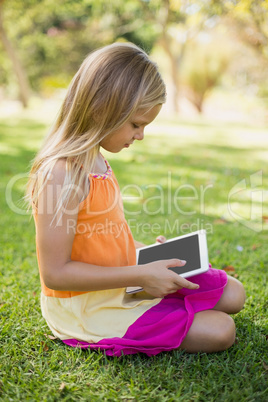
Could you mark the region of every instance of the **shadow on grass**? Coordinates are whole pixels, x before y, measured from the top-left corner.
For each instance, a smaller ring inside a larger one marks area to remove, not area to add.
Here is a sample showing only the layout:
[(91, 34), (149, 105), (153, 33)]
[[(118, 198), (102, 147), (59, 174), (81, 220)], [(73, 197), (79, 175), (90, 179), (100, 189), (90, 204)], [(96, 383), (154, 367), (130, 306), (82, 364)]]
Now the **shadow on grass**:
[[(236, 184), (245, 179), (249, 183), (250, 176), (260, 170), (268, 170), (268, 163), (256, 161), (250, 165), (244, 162), (250, 159), (251, 149), (239, 149), (226, 146), (197, 144), (183, 149), (176, 147), (170, 148), (168, 153), (152, 152), (149, 147), (145, 148), (139, 144), (136, 150), (128, 155), (126, 161), (119, 157), (111, 158), (111, 165), (118, 179), (121, 189), (129, 185), (136, 185), (141, 188), (144, 197), (158, 197), (160, 186), (165, 194), (171, 191), (172, 195), (181, 187), (180, 195), (186, 199), (192, 197), (197, 194), (197, 201), (189, 200), (191, 205), (197, 207), (201, 197), (202, 187), (210, 186), (207, 192), (207, 203), (213, 202), (214, 206), (226, 204), (228, 200), (228, 194)], [(18, 141), (15, 147), (16, 155), (0, 153), (0, 162), (1, 184), (2, 188), (17, 174), (28, 172), (36, 152), (28, 148), (23, 142)], [(246, 197), (238, 199), (241, 205), (247, 205), (250, 200)], [(163, 201), (165, 209), (167, 201), (166, 196)], [(40, 128), (44, 125), (36, 125)], [(158, 207), (155, 202), (154, 208)], [(196, 191), (194, 195), (192, 188)], [(21, 191), (21, 196), (25, 195)]]

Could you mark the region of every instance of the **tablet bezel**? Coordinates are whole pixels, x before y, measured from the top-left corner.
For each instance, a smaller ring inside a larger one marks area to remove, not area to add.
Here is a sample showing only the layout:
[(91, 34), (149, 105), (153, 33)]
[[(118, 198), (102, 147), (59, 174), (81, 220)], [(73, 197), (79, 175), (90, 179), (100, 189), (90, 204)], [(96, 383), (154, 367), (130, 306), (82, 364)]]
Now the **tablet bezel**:
[[(209, 268), (208, 252), (206, 234), (205, 229), (190, 233), (166, 240), (164, 244), (168, 242), (175, 242), (184, 238), (193, 236), (198, 235), (198, 242), (200, 258), (200, 268), (180, 274), (178, 274), (182, 277), (186, 278), (206, 272)], [(158, 243), (147, 246), (141, 247), (136, 250), (136, 264), (138, 264), (140, 251), (150, 248), (155, 247), (161, 247), (162, 243)], [(140, 287), (128, 287), (125, 291), (129, 294), (138, 292), (144, 290)]]

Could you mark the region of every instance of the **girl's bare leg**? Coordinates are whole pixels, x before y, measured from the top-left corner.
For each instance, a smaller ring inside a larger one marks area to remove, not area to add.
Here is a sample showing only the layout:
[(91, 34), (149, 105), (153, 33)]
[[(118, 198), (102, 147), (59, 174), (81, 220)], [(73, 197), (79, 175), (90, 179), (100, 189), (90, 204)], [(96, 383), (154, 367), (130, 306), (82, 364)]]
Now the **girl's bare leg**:
[(227, 314), (221, 311), (209, 310), (205, 310), (195, 314), (193, 322), (189, 330), (180, 347), (180, 349), (186, 350), (188, 353), (204, 352), (208, 353), (226, 350), (235, 342), (235, 325), (233, 319)]
[(227, 284), (224, 289), (224, 291), (220, 299), (216, 305), (215, 304), (214, 310), (222, 311), (229, 314), (233, 314), (237, 313), (242, 310), (245, 302), (246, 296), (244, 288), (241, 282), (236, 279), (232, 277), (228, 276), (228, 280)]
[(238, 312), (243, 308), (246, 297), (244, 287), (239, 281), (232, 277), (228, 276), (228, 282), (220, 299), (212, 310), (207, 310), (196, 313), (192, 325), (180, 347), (190, 353), (203, 352), (213, 352), (225, 350), (231, 346), (235, 340), (235, 325), (233, 319), (227, 314), (233, 314)]

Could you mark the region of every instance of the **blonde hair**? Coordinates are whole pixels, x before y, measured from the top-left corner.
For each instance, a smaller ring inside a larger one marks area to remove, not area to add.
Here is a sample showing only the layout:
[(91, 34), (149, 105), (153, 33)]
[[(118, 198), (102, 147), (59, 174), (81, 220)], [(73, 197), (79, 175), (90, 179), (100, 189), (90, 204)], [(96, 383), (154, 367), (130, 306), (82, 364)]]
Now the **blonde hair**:
[(62, 192), (55, 212), (60, 211), (65, 203), (69, 200), (73, 185), (85, 189), (87, 175), (91, 171), (99, 151), (99, 142), (113, 131), (120, 128), (139, 109), (149, 109), (158, 104), (163, 104), (166, 99), (166, 92), (165, 85), (155, 63), (151, 61), (146, 53), (134, 44), (128, 43), (115, 43), (99, 49), (89, 54), (80, 67), (70, 84), (58, 117), (33, 163), (29, 179), (26, 197), (33, 205), (37, 205), (38, 198), (46, 184), (56, 162), (60, 159), (66, 160), (66, 173), (63, 187), (70, 189)]

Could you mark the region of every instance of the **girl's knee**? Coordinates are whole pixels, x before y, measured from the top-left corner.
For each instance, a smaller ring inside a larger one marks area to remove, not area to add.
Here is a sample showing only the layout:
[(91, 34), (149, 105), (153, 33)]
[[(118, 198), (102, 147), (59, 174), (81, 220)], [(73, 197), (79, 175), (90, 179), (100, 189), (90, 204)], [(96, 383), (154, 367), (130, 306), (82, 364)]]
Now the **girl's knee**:
[(246, 295), (244, 287), (241, 282), (233, 278), (234, 280), (233, 299), (234, 300), (233, 307), (233, 313), (237, 313), (243, 309), (245, 303), (246, 297)]
[(229, 314), (233, 314), (237, 313), (242, 310), (245, 302), (246, 296), (244, 288), (241, 282), (236, 279), (232, 277), (228, 276), (228, 282), (224, 290), (223, 294), (221, 298), (214, 308), (216, 310), (222, 311)]
[(201, 352), (207, 352), (207, 353), (223, 351), (232, 346), (235, 340), (235, 325), (233, 319), (227, 314), (221, 311), (207, 310), (196, 313), (193, 323), (187, 335), (181, 344), (180, 348), (192, 353)]
[(215, 340), (218, 346), (218, 350), (220, 351), (225, 350), (232, 346), (235, 341), (236, 331), (234, 320), (229, 315), (225, 314), (225, 315), (221, 317), (221, 323), (218, 327), (218, 331)]

